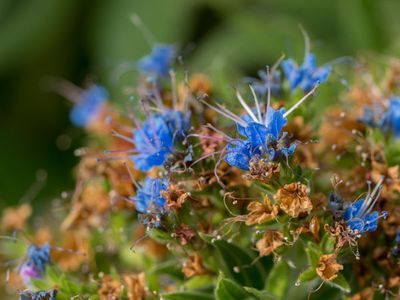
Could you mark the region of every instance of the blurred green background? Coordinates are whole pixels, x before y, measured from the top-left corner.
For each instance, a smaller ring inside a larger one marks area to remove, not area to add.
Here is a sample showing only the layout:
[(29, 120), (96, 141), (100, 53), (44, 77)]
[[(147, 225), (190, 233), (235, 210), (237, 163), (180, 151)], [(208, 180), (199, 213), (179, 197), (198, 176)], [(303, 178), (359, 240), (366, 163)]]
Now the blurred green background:
[(338, 0), (334, 1), (262, 0), (88, 0), (0, 0), (0, 193), (1, 207), (18, 202), (34, 181), (38, 170), (47, 172), (48, 182), (36, 198), (35, 202), (44, 203), (73, 187), (72, 169), (77, 161), (72, 152), (84, 144), (84, 133), (70, 125), (68, 118), (70, 104), (60, 96), (47, 91), (43, 82), (47, 76), (62, 77), (79, 84), (89, 77), (106, 86), (114, 99), (121, 101), (128, 97), (122, 92), (126, 86), (134, 83), (134, 72), (127, 72), (117, 81), (112, 76), (121, 64), (131, 62), (149, 52), (150, 48), (139, 31), (130, 23), (129, 16), (136, 13), (160, 42), (176, 43), (181, 46), (186, 67), (191, 70), (207, 72), (224, 70), (234, 85), (238, 75), (255, 75), (257, 70), (268, 64), (272, 65), (282, 53), (301, 59), (304, 49), (303, 40), (297, 25), (302, 24), (311, 37), (313, 48), (318, 55), (319, 62), (326, 62), (342, 56), (355, 55), (365, 51), (393, 56), (400, 55), (400, 0)]

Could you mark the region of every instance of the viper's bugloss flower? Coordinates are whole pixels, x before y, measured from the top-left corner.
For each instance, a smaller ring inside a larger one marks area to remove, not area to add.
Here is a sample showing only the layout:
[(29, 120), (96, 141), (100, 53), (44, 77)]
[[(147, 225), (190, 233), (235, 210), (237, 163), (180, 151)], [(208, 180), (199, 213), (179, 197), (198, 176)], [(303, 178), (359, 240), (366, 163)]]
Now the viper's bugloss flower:
[(138, 68), (141, 73), (145, 75), (156, 77), (164, 77), (168, 75), (172, 64), (173, 59), (174, 59), (176, 54), (176, 50), (174, 46), (161, 44), (156, 44), (153, 48), (150, 54), (140, 59), (137, 63)]
[(28, 248), (27, 257), (26, 261), (21, 265), (19, 269), (19, 273), (25, 283), (29, 283), (31, 279), (42, 278), (44, 274), (46, 266), (51, 263), (50, 254), (50, 247), (47, 243), (42, 246), (32, 245)]
[(135, 205), (136, 210), (141, 213), (147, 213), (155, 210), (159, 212), (164, 212), (164, 205), (166, 201), (165, 196), (163, 198), (162, 191), (167, 191), (168, 187), (168, 180), (164, 178), (155, 178), (147, 177), (142, 183), (137, 191), (136, 196), (132, 198)]
[(174, 143), (182, 140), (186, 133), (190, 127), (190, 123), (189, 116), (181, 112), (172, 110), (167, 110), (160, 114), (154, 114), (150, 116), (145, 120), (140, 128), (136, 128), (133, 132), (133, 143), (135, 147), (136, 154), (131, 157), (137, 169), (143, 171), (149, 171), (152, 167), (161, 166), (166, 162), (168, 156), (174, 152)]
[(57, 290), (45, 291), (33, 291), (25, 290), (20, 292), (19, 291), (20, 300), (56, 300), (56, 297), (58, 292)]
[(383, 115), (380, 125), (383, 130), (387, 132), (392, 132), (396, 138), (400, 139), (400, 97), (391, 97), (389, 100), (389, 106), (387, 110)]
[(88, 125), (98, 114), (102, 106), (106, 101), (108, 97), (108, 93), (104, 87), (97, 85), (93, 85), (86, 90), (82, 90), (79, 99), (75, 104), (70, 113), (70, 118), (74, 125), (80, 127), (84, 127)]
[(43, 277), (43, 274), (33, 265), (31, 265), (26, 262), (19, 267), (19, 274), (23, 281), (26, 285), (29, 285), (32, 279), (39, 279)]
[(270, 82), (268, 83), (269, 78), (268, 77), (268, 72), (265, 70), (259, 70), (257, 73), (259, 78), (247, 78), (246, 81), (250, 83), (254, 89), (256, 93), (262, 96), (263, 96), (267, 95), (268, 91), (268, 84), (270, 84), (270, 91), (272, 95), (279, 95), (279, 94), (281, 90), (281, 83), (282, 85), (281, 75), (280, 71), (276, 70), (275, 72), (271, 72), (270, 78)]
[(231, 141), (227, 148), (227, 153), (224, 160), (231, 165), (244, 170), (249, 170), (250, 160), (255, 157), (259, 157), (261, 158), (267, 156), (271, 161), (275, 161), (282, 157), (290, 157), (294, 152), (297, 145), (285, 142), (286, 134), (281, 135), (282, 128), (286, 125), (285, 109), (275, 110), (271, 106), (268, 110), (267, 117), (264, 122), (261, 120), (253, 121), (248, 114), (241, 118), (245, 121), (245, 125), (237, 124), (237, 130), (239, 134), (245, 138), (245, 140), (237, 139)]
[(381, 179), (372, 192), (368, 192), (367, 196), (363, 199), (360, 199), (353, 203), (348, 206), (343, 215), (343, 219), (346, 223), (348, 228), (353, 232), (357, 233), (372, 232), (376, 230), (378, 225), (378, 221), (380, 217), (386, 218), (388, 214), (386, 211), (383, 211), (381, 216), (378, 211), (372, 211), (376, 203), (379, 198), (382, 187), (383, 177)]
[(241, 117), (237, 116), (232, 112), (221, 105), (215, 107), (204, 101), (202, 102), (217, 112), (235, 122), (237, 126), (237, 131), (241, 138), (232, 138), (224, 134), (225, 138), (228, 142), (224, 156), (224, 160), (229, 164), (240, 169), (249, 171), (250, 167), (250, 161), (254, 161), (254, 159), (263, 159), (267, 158), (271, 161), (276, 161), (282, 158), (287, 158), (293, 154), (296, 148), (296, 143), (291, 143), (288, 138), (287, 133), (281, 131), (287, 122), (287, 116), (293, 111), (315, 91), (318, 84), (310, 91), (291, 108), (286, 112), (284, 108), (277, 110), (273, 109), (270, 105), (270, 93), (268, 93), (268, 100), (265, 111), (262, 111), (254, 89), (250, 86), (254, 98), (256, 109), (251, 109), (246, 103), (239, 92), (236, 93), (237, 97), (247, 114)]
[(299, 87), (305, 92), (309, 91), (318, 83), (324, 83), (327, 79), (332, 70), (332, 65), (325, 65), (318, 67), (316, 63), (316, 58), (315, 54), (311, 53), (306, 53), (304, 61), (300, 66), (292, 59), (287, 59), (282, 62), (282, 69), (287, 80), (288, 80), (291, 90), (294, 90)]

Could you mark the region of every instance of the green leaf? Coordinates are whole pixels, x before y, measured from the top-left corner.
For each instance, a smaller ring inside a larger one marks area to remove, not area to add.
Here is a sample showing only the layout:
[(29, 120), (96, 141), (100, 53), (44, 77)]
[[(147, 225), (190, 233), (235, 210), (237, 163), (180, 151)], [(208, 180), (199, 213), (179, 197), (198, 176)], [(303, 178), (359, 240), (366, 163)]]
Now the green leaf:
[(183, 276), (180, 265), (177, 265), (175, 261), (169, 260), (171, 261), (167, 261), (154, 265), (154, 267), (149, 270), (149, 273), (153, 273), (159, 275), (161, 274), (165, 274), (171, 276), (171, 277), (179, 280), (183, 280)]
[(240, 284), (244, 286), (248, 286), (258, 288), (263, 288), (266, 276), (266, 271), (260, 261), (254, 262), (254, 258), (247, 252), (237, 246), (222, 240), (218, 240), (212, 243), (216, 248), (218, 253), (220, 268), (226, 277), (233, 279)]
[(184, 283), (184, 287), (189, 290), (199, 289), (204, 288), (208, 288), (206, 287), (212, 286), (213, 282), (213, 276), (207, 275), (200, 275), (192, 278), (191, 278)]
[(163, 294), (162, 293), (161, 298), (167, 300), (189, 300), (187, 299), (194, 300), (215, 300), (214, 296), (209, 294), (197, 292), (175, 292), (173, 293), (169, 293)]
[(317, 276), (317, 274), (315, 268), (311, 266), (311, 267), (308, 268), (300, 274), (299, 278), (298, 278), (300, 282), (305, 282), (310, 281), (316, 278)]
[(343, 275), (339, 273), (337, 277), (333, 280), (331, 281), (327, 281), (328, 284), (332, 286), (341, 290), (346, 293), (350, 293), (351, 291), (351, 289), (346, 279)]
[(329, 234), (325, 234), (322, 239), (321, 243), (321, 247), (324, 253), (331, 253), (334, 251), (335, 243), (335, 239), (332, 238)]
[(275, 295), (269, 292), (264, 290), (262, 291), (258, 290), (254, 288), (248, 287), (244, 287), (245, 290), (250, 294), (254, 296), (258, 299), (261, 300), (266, 300), (277, 299)]
[(171, 236), (168, 232), (163, 231), (159, 229), (154, 228), (148, 231), (148, 236), (153, 239), (161, 243), (167, 243), (173, 240)]
[(309, 264), (314, 267), (315, 267), (318, 265), (319, 259), (321, 255), (322, 254), (320, 250), (314, 243), (310, 242), (307, 247), (306, 250), (306, 252)]
[(215, 298), (218, 300), (229, 300), (244, 299), (248, 297), (248, 295), (244, 289), (235, 282), (229, 279), (224, 278), (220, 275), (218, 279), (216, 288), (215, 289)]
[(289, 267), (287, 263), (282, 260), (274, 266), (271, 271), (268, 277), (266, 288), (266, 290), (270, 292), (275, 295), (278, 299), (284, 299), (284, 296), (287, 290), (288, 285), (289, 271)]

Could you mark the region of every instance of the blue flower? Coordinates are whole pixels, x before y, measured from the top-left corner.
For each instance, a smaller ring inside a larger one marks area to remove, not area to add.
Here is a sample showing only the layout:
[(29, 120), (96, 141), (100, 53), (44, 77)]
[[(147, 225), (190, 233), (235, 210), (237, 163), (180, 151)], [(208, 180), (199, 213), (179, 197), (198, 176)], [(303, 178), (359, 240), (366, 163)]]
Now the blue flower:
[(190, 118), (190, 114), (186, 114), (180, 111), (170, 109), (166, 109), (162, 114), (159, 115), (163, 118), (167, 125), (170, 131), (173, 133), (174, 137), (174, 141), (178, 141), (178, 142), (184, 139), (186, 135), (186, 133), (190, 130), (191, 126)]
[(388, 132), (392, 132), (396, 138), (400, 138), (400, 97), (393, 97), (389, 99), (389, 106), (387, 110), (383, 115), (383, 117), (380, 123), (380, 127), (385, 131)]
[(136, 196), (132, 199), (135, 204), (136, 210), (141, 213), (147, 213), (154, 210), (154, 211), (161, 212), (164, 210), (164, 206), (166, 199), (162, 196), (161, 192), (168, 190), (168, 180), (164, 178), (163, 179), (155, 178), (157, 179), (147, 177), (141, 185), (137, 192)]
[(135, 164), (135, 167), (139, 170), (146, 172), (154, 167), (163, 165), (166, 161), (169, 155), (174, 152), (174, 143), (183, 139), (186, 133), (190, 128), (190, 121), (189, 116), (184, 114), (184, 113), (172, 110), (168, 110), (160, 114), (153, 114), (138, 128), (133, 131), (133, 142), (137, 154), (130, 157)]
[(58, 292), (55, 288), (54, 290), (48, 291), (31, 291), (27, 290), (21, 291), (19, 292), (20, 300), (56, 300), (56, 297)]
[(254, 122), (250, 116), (246, 115), (241, 118), (244, 122), (244, 124), (237, 123), (237, 132), (246, 139), (232, 139), (229, 143), (227, 149), (227, 153), (224, 158), (227, 163), (243, 170), (249, 170), (250, 160), (253, 158), (263, 158), (267, 157), (270, 161), (275, 161), (283, 157), (289, 157), (295, 152), (296, 144), (288, 143), (287, 134), (284, 132), (281, 136), (282, 128), (286, 125), (287, 121), (285, 115), (285, 109), (274, 110), (271, 106), (267, 113), (267, 117), (263, 123)]
[(368, 193), (365, 199), (361, 199), (349, 205), (345, 211), (344, 210), (343, 219), (346, 223), (348, 228), (353, 232), (357, 233), (372, 232), (376, 230), (378, 225), (378, 221), (380, 217), (386, 218), (388, 214), (384, 210), (380, 216), (378, 211), (372, 211), (373, 207), (377, 201), (379, 197), (382, 186), (383, 179), (382, 177), (380, 181), (376, 186), (372, 192)]
[(44, 272), (45, 270), (46, 264), (47, 266), (50, 262), (50, 247), (47, 243), (42, 246), (32, 245), (28, 248), (28, 254), (27, 252), (28, 260), (28, 264), (34, 265), (39, 271)]
[(292, 59), (287, 59), (282, 62), (282, 69), (290, 85), (291, 90), (295, 90), (298, 86), (305, 92), (310, 91), (316, 84), (325, 82), (332, 70), (332, 68), (330, 65), (326, 65), (319, 67), (317, 67), (315, 54), (311, 53), (307, 53), (304, 61), (302, 65), (298, 66), (296, 62)]
[(347, 226), (353, 231), (357, 231), (359, 233), (363, 233), (369, 231), (375, 231), (377, 228), (377, 223), (379, 218), (379, 214), (376, 210), (371, 213), (367, 214), (360, 214), (360, 209), (364, 206), (365, 200), (361, 199), (354, 203), (349, 206), (345, 212), (343, 218), (344, 221), (347, 222)]
[[(245, 81), (250, 83), (254, 89), (259, 95), (263, 96), (267, 95), (268, 91), (268, 72), (264, 70), (260, 70), (259, 69), (258, 74), (259, 79), (255, 78), (246, 78), (246, 80)], [(272, 95), (279, 95), (279, 94), (281, 90), (281, 73), (278, 71), (276, 71), (271, 74), (271, 78), (269, 83), (270, 87), (270, 91)]]
[(79, 100), (72, 109), (70, 113), (70, 119), (76, 126), (83, 127), (87, 126), (97, 115), (102, 105), (108, 97), (107, 91), (102, 87), (98, 85), (94, 85), (89, 88), (81, 93)]
[(50, 254), (50, 247), (47, 243), (42, 246), (32, 245), (28, 248), (27, 257), (26, 261), (21, 265), (19, 269), (19, 273), (25, 282), (29, 283), (32, 278), (42, 278), (44, 274), (46, 266), (51, 263)]
[(175, 57), (176, 51), (175, 47), (171, 45), (166, 45), (158, 44), (153, 47), (152, 52), (148, 55), (139, 60), (137, 63), (138, 68), (140, 72), (146, 75), (157, 77), (162, 77), (167, 76), (171, 67), (172, 61)]
[(253, 159), (267, 159), (274, 162), (282, 158), (287, 158), (293, 154), (297, 145), (290, 142), (287, 133), (281, 131), (287, 122), (287, 116), (303, 103), (309, 96), (313, 94), (317, 87), (316, 85), (292, 107), (286, 112), (284, 108), (277, 110), (273, 109), (270, 105), (270, 100), (268, 96), (265, 112), (262, 111), (254, 89), (250, 86), (255, 102), (255, 109), (251, 109), (246, 103), (238, 91), (236, 93), (239, 101), (247, 113), (241, 118), (220, 104), (213, 106), (204, 101), (203, 103), (222, 115), (230, 119), (236, 123), (237, 132), (242, 137), (238, 138), (232, 138), (220, 131), (228, 143), (224, 152), (224, 160), (229, 164), (243, 170), (250, 170), (250, 161)]

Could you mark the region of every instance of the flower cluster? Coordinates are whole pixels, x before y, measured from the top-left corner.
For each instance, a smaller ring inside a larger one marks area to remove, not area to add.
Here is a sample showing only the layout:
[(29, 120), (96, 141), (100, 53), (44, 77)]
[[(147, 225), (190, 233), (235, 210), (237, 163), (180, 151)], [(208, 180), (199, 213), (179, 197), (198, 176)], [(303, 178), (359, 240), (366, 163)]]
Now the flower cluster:
[[(171, 45), (155, 44), (150, 54), (136, 62), (138, 87), (129, 89), (130, 100), (123, 111), (110, 101), (103, 87), (95, 85), (83, 90), (65, 82), (58, 82), (58, 90), (75, 102), (71, 115), (73, 123), (86, 129), (89, 145), (74, 152), (81, 159), (75, 171), (76, 183), (74, 191), (66, 191), (54, 200), (45, 219), (36, 216), (28, 203), (4, 210), (0, 223), (5, 241), (1, 257), (21, 260), (23, 248), (12, 235), (23, 233), (32, 243), (17, 272), (9, 271), (7, 279), (23, 299), (113, 299), (132, 300), (155, 299), (284, 299), (312, 297), (345, 298), (351, 292), (359, 300), (372, 282), (379, 282), (387, 296), (398, 294), (400, 249), (400, 214), (398, 205), (400, 186), (398, 151), (394, 140), (399, 134), (399, 99), (386, 96), (396, 94), (394, 89), (379, 93), (379, 87), (351, 86), (342, 106), (340, 102), (323, 110), (330, 100), (318, 101), (324, 94), (315, 91), (331, 88), (324, 84), (332, 71), (332, 65), (317, 66), (315, 54), (311, 53), (307, 38), (305, 61), (299, 66), (292, 58), (281, 59), (271, 68), (260, 71), (258, 79), (246, 77), (238, 81), (238, 88), (228, 97), (221, 86), (213, 85), (207, 74), (191, 74), (174, 64), (178, 49)], [(304, 103), (312, 97), (318, 98), (314, 106)], [(370, 109), (374, 102), (372, 98), (380, 100), (378, 109)], [(229, 98), (235, 98), (240, 104), (238, 110)], [(369, 128), (379, 127), (385, 135)], [(217, 99), (225, 98), (224, 104), (217, 103)]]
[(48, 264), (50, 264), (50, 247), (47, 243), (42, 246), (32, 245), (28, 247), (27, 257), (26, 261), (20, 266), (19, 271), (20, 274), (25, 283), (28, 284), (30, 283), (31, 279), (35, 279), (42, 278), (45, 272), (45, 269)]

